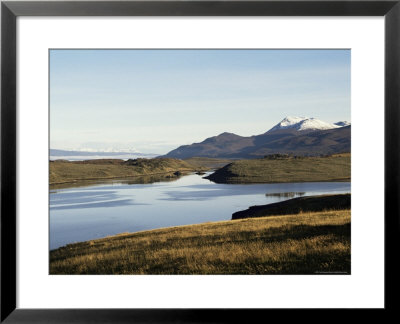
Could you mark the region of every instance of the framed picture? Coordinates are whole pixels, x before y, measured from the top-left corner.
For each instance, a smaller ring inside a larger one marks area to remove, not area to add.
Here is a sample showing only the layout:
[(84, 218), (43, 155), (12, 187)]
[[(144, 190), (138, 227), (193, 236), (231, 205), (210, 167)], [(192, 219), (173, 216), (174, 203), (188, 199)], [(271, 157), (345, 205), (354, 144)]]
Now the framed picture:
[[(223, 322), (241, 315), (254, 316), (273, 308), (395, 308), (391, 297), (398, 283), (390, 249), (398, 245), (399, 109), (400, 5), (398, 1), (123, 1), (55, 1), (37, 2), (3, 1), (1, 7), (2, 44), (1, 151), (1, 321), (10, 322), (200, 322)], [(368, 280), (370, 294), (361, 291)]]

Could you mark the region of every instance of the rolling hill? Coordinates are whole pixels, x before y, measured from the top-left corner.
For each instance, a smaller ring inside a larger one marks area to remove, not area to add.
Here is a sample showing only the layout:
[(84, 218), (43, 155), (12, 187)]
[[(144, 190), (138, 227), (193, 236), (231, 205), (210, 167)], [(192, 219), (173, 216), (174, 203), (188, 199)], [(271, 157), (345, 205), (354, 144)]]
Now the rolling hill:
[(304, 156), (314, 156), (350, 152), (351, 146), (351, 125), (347, 122), (339, 122), (335, 124), (330, 124), (313, 118), (291, 117), (287, 117), (264, 134), (247, 137), (225, 132), (217, 136), (208, 138), (201, 142), (181, 146), (169, 152), (165, 157), (184, 159), (195, 157), (225, 158), (240, 159), (258, 158), (271, 154), (290, 154)]

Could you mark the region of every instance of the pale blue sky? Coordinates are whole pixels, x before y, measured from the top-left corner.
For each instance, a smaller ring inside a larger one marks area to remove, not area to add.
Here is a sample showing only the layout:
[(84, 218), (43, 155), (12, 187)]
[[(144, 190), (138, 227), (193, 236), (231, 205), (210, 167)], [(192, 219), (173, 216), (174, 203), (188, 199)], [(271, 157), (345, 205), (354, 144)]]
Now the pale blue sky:
[(50, 147), (56, 149), (136, 150), (140, 152), (164, 154), (180, 145), (201, 141), (224, 132), (230, 132), (244, 136), (257, 135), (265, 132), (287, 116), (300, 116), (313, 117), (329, 122), (350, 120), (350, 50), (50, 50)]

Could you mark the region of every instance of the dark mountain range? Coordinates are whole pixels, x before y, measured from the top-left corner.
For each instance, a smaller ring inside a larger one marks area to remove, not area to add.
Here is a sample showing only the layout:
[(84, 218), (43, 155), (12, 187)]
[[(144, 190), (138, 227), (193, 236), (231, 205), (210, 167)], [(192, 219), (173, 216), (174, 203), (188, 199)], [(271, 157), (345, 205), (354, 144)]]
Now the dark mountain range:
[(181, 146), (165, 155), (165, 157), (172, 157), (182, 159), (193, 157), (234, 158), (257, 158), (272, 154), (289, 154), (307, 156), (322, 155), (346, 152), (350, 152), (351, 146), (351, 126), (329, 129), (318, 129), (298, 130), (294, 128), (278, 129), (273, 129), (263, 134), (249, 137), (245, 137), (230, 133), (223, 133), (217, 136), (208, 138), (202, 142)]
[(173, 157), (183, 159), (193, 157), (210, 157), (214, 158), (219, 157), (230, 157), (234, 154), (243, 150), (253, 145), (253, 137), (245, 137), (239, 136), (235, 134), (225, 132), (217, 136), (211, 137), (207, 139), (200, 143), (193, 143), (195, 144), (181, 146), (165, 155), (165, 157)]

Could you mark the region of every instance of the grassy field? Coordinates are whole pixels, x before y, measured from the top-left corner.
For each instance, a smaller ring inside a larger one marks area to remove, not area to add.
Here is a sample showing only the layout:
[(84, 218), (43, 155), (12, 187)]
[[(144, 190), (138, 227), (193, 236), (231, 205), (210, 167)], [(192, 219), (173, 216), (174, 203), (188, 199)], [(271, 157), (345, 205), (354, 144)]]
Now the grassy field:
[(169, 158), (154, 158), (152, 159), (136, 159), (127, 161), (115, 159), (76, 161), (72, 162), (59, 160), (50, 162), (50, 184), (54, 184), (67, 183), (85, 180), (127, 178), (131, 177), (155, 175), (160, 174), (165, 174), (166, 176), (173, 177), (175, 172), (185, 173), (186, 172), (197, 171), (207, 169), (199, 165), (193, 165), (187, 162), (181, 160)]
[(206, 178), (218, 183), (272, 183), (295, 182), (309, 182), (332, 181), (350, 181), (351, 173), (351, 157), (350, 153), (344, 153), (331, 156), (321, 157), (301, 157), (267, 158), (235, 161), (218, 170)]
[(50, 274), (285, 274), (350, 273), (350, 210), (304, 213), (293, 215), (263, 217), (167, 228), (130, 234), (122, 234), (101, 239), (68, 245), (50, 252)]

